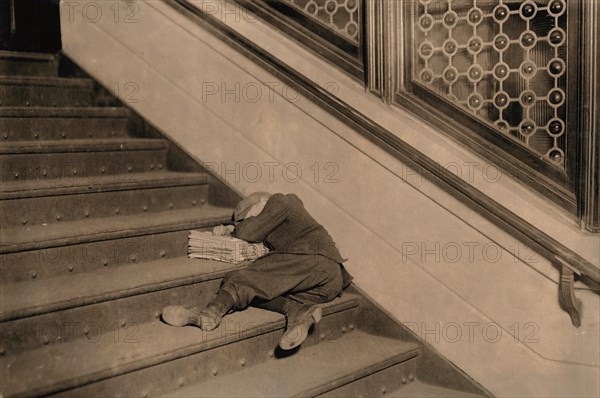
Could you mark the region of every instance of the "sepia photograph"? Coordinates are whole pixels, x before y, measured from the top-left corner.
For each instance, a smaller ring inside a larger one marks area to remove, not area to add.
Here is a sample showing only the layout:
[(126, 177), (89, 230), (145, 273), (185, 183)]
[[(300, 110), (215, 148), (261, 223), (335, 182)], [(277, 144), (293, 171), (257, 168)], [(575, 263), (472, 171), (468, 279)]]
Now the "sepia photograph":
[(332, 397), (345, 398), (600, 398), (600, 0), (0, 0), (0, 398), (56, 397), (125, 398), (171, 397), (240, 398)]

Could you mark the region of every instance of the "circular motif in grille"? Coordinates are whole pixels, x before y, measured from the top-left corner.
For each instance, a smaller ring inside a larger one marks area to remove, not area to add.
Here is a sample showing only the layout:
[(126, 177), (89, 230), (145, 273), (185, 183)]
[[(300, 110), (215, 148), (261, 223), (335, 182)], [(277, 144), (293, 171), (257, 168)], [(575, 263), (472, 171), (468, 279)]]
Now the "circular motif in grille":
[(288, 4), (309, 18), (323, 24), (332, 31), (356, 44), (360, 44), (359, 41), (360, 29), (359, 29), (361, 14), (360, 0), (278, 0)]
[(567, 113), (565, 107), (567, 92), (566, 65), (567, 47), (567, 2), (563, 0), (527, 0), (518, 2), (505, 0), (473, 1), (443, 0), (438, 1), (420, 0), (414, 3), (414, 47), (415, 55), (413, 68), (415, 79), (435, 94), (450, 101), (503, 135), (507, 136), (554, 164), (564, 166), (566, 139), (559, 139), (567, 134)]

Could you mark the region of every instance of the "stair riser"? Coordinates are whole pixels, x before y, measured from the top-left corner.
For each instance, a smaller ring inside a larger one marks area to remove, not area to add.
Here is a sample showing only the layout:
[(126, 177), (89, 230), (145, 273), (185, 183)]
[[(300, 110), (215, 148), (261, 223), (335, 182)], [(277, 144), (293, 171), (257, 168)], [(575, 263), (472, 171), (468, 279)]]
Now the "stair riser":
[(166, 160), (166, 150), (162, 149), (149, 150), (93, 152), (26, 154), (3, 155), (0, 157), (1, 165), (1, 181), (44, 180), (73, 177), (91, 177), (112, 174), (121, 174), (156, 171), (164, 169)]
[(123, 117), (87, 118), (50, 117), (30, 118), (12, 117), (10, 118), (0, 118), (0, 132), (4, 141), (45, 140), (96, 138), (122, 137), (126, 135), (128, 119)]
[[(277, 330), (271, 331), (230, 344), (223, 345), (209, 350), (111, 378), (55, 395), (64, 398), (70, 397), (95, 396), (131, 397), (158, 396), (165, 393), (176, 392), (178, 388), (188, 385), (224, 375), (268, 361), (275, 361), (274, 357), (281, 355), (281, 351), (277, 347), (280, 338), (283, 333), (283, 321)], [(325, 316), (320, 323), (311, 332), (307, 340), (303, 344), (303, 348), (317, 344), (335, 344), (341, 336), (340, 328), (356, 322), (355, 309), (348, 309)], [(226, 329), (232, 342), (238, 337), (243, 337), (252, 325), (247, 328), (243, 326), (232, 325)], [(319, 339), (321, 335), (327, 336), (323, 340)], [(275, 379), (273, 382), (282, 382)], [(216, 375), (212, 374), (216, 369)]]
[[(1, 334), (0, 344), (6, 355), (15, 354), (26, 350), (38, 348), (46, 345), (72, 342), (76, 339), (88, 339), (91, 344), (102, 339), (115, 339), (117, 344), (130, 343), (145, 337), (135, 334), (136, 328), (143, 323), (159, 317), (164, 307), (168, 305), (183, 305), (188, 307), (205, 306), (214, 296), (220, 285), (223, 274), (214, 274), (213, 279), (201, 282), (118, 299), (20, 319), (0, 323)], [(42, 281), (39, 288), (43, 288)]]
[(0, 283), (6, 283), (17, 282), (34, 279), (40, 280), (51, 277), (95, 271), (130, 263), (137, 263), (187, 255), (188, 230), (171, 232), (81, 244), (18, 252), (0, 255), (0, 261), (2, 265), (0, 269)]
[(417, 356), (408, 360), (364, 377), (317, 396), (321, 398), (348, 397), (380, 397), (385, 396), (411, 383), (415, 378), (417, 366)]
[(177, 210), (196, 206), (200, 206), (208, 201), (209, 186), (206, 184), (194, 186), (181, 186), (147, 189), (95, 193), (8, 200), (0, 201), (0, 209), (3, 225), (8, 226), (16, 226), (59, 222), (76, 220), (87, 218), (91, 219), (119, 215), (129, 215), (162, 211)]
[(0, 98), (1, 106), (29, 106), (33, 107), (37, 106), (50, 107), (64, 106), (73, 107), (83, 107), (92, 105), (92, 85), (76, 86), (50, 86), (20, 85), (0, 84)]
[(43, 76), (56, 77), (58, 74), (58, 60), (50, 61), (42, 61), (38, 62), (14, 60), (15, 59), (0, 59), (0, 75), (9, 76), (23, 75), (32, 76)]

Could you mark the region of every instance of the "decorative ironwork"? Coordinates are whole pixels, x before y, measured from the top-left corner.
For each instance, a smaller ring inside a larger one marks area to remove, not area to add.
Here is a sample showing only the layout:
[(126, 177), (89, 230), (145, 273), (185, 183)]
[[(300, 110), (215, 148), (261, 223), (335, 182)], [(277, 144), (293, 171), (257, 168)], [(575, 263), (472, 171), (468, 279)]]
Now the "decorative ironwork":
[(360, 0), (283, 0), (308, 17), (326, 26), (335, 33), (358, 45), (360, 37)]
[(529, 149), (550, 163), (564, 168), (567, 145), (567, 110), (565, 105), (567, 94), (566, 60), (567, 54), (567, 3), (563, 0), (528, 0), (524, 1), (504, 0), (440, 1), (420, 0), (414, 2), (413, 80), (438, 95), (458, 105), (468, 113)]

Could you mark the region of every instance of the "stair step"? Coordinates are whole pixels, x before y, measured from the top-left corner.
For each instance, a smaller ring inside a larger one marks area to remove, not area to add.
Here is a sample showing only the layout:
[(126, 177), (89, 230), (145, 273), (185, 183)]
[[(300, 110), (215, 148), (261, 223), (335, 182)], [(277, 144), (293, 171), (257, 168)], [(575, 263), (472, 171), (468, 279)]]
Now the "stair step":
[[(282, 315), (276, 313), (255, 308), (249, 308), (243, 311), (233, 313), (225, 317), (220, 327), (211, 332), (206, 332), (194, 327), (175, 328), (156, 320), (140, 324), (130, 325), (131, 330), (127, 332), (124, 325), (124, 330), (108, 331), (104, 334), (48, 346), (14, 355), (5, 355), (0, 358), (0, 369), (3, 383), (2, 392), (4, 397), (23, 396), (38, 396), (69, 389), (165, 363), (211, 349), (211, 355), (216, 355), (215, 348), (256, 336), (260, 336), (284, 328), (285, 321)], [(349, 294), (324, 305), (324, 322), (330, 314), (358, 306), (357, 297)], [(323, 346), (337, 346), (338, 344), (323, 344)], [(93, 396), (104, 395), (97, 392)], [(78, 391), (76, 395), (83, 396)]]
[(415, 380), (415, 381), (406, 386), (385, 396), (392, 398), (470, 398), (483, 397), (483, 396), (439, 386), (428, 384), (419, 380)]
[(86, 177), (100, 176), (106, 174), (117, 174), (126, 175), (130, 173), (146, 172), (161, 170), (165, 167), (168, 142), (161, 139), (146, 139), (118, 138), (120, 139), (59, 140), (40, 142), (17, 142), (5, 143), (0, 149), (0, 153), (2, 160), (0, 177), (2, 181), (29, 180), (39, 180), (81, 176)]
[(104, 138), (126, 135), (126, 129), (130, 110), (120, 107), (111, 107), (87, 108), (59, 107), (55, 108), (41, 107), (0, 107), (0, 130), (3, 141), (44, 140), (95, 138)]
[[(145, 213), (152, 214), (157, 212), (179, 210), (193, 207), (206, 203), (209, 198), (209, 185), (204, 182), (197, 184), (190, 184), (185, 181), (181, 184), (176, 180), (172, 180), (160, 187), (140, 188), (131, 183), (127, 189), (121, 185), (118, 190), (95, 192), (91, 189), (85, 193), (5, 200), (0, 201), (0, 219), (4, 227), (11, 227), (29, 224), (48, 224), (85, 219), (94, 220), (100, 218), (109, 217), (115, 214), (124, 215), (129, 215)], [(59, 216), (61, 221), (56, 221)]]
[(72, 177), (47, 180), (31, 180), (6, 182), (0, 186), (0, 200), (26, 198), (86, 193), (92, 193), (145, 188), (175, 186), (193, 185), (209, 183), (211, 179), (211, 175), (207, 173), (194, 173), (167, 171), (155, 172), (130, 173), (123, 175), (102, 175), (91, 178), (85, 177)]
[(179, 388), (166, 396), (179, 397), (271, 397), (315, 396), (326, 393), (358, 379), (363, 378), (394, 365), (413, 359), (419, 354), (419, 348), (417, 344), (367, 334), (361, 331), (356, 331), (341, 338), (333, 344), (324, 343), (309, 347), (303, 347), (296, 353), (286, 357), (274, 359), (265, 363), (205, 382)]
[[(197, 309), (208, 304), (218, 289), (225, 274), (244, 265), (198, 260), (193, 260), (182, 257), (138, 264), (132, 264), (104, 269), (95, 273), (83, 273), (52, 278), (34, 283), (7, 284), (7, 291), (2, 292), (2, 314), (4, 318), (0, 324), (0, 347), (5, 355), (13, 355), (51, 345), (68, 343), (79, 338), (85, 338), (117, 328), (146, 323), (158, 319), (164, 306), (175, 304)], [(27, 301), (33, 308), (26, 308), (21, 301)], [(48, 291), (55, 288), (61, 291)], [(88, 291), (81, 286), (88, 286)]]
[(173, 231), (193, 229), (231, 222), (233, 209), (218, 207), (208, 204), (191, 208), (162, 212), (158, 212), (149, 217), (142, 214), (108, 217), (96, 219), (93, 223), (86, 219), (82, 220), (55, 223), (46, 225), (33, 225), (10, 228), (3, 228), (0, 232), (1, 240), (0, 253), (9, 253), (28, 250), (33, 250), (105, 240)]
[(28, 107), (59, 106), (79, 106), (86, 107), (91, 105), (94, 84), (92, 80), (80, 78), (42, 77), (16, 76), (0, 76), (0, 106), (15, 107), (24, 106)]
[(132, 150), (168, 149), (168, 141), (161, 139), (127, 138), (121, 138), (119, 139), (70, 139), (30, 142), (32, 141), (25, 141), (4, 143), (0, 150), (0, 154), (4, 155), (39, 154), (53, 153), (51, 154), (85, 152), (106, 152)]
[(49, 76), (56, 76), (58, 73), (58, 60), (55, 55), (38, 53), (17, 52), (5, 51), (0, 51), (0, 75), (26, 75)]
[[(40, 280), (31, 280), (3, 285), (1, 293), (0, 322), (102, 302), (149, 292), (203, 281), (214, 277), (214, 273), (222, 273), (244, 266), (222, 262), (180, 257), (170, 259), (131, 264), (98, 270), (93, 272), (76, 273)], [(65, 290), (63, 286), (70, 286)]]
[(31, 280), (34, 274), (38, 280), (76, 273), (91, 272), (127, 264), (145, 262), (176, 257), (187, 256), (188, 229), (171, 231), (109, 240), (96, 241), (71, 245), (37, 249), (20, 252), (1, 254), (0, 283), (5, 284), (14, 283)]

